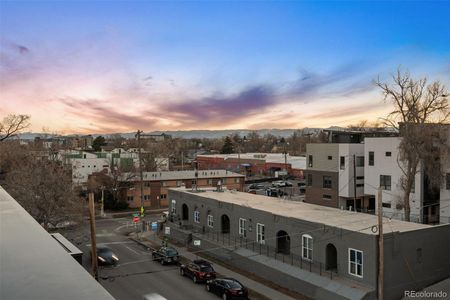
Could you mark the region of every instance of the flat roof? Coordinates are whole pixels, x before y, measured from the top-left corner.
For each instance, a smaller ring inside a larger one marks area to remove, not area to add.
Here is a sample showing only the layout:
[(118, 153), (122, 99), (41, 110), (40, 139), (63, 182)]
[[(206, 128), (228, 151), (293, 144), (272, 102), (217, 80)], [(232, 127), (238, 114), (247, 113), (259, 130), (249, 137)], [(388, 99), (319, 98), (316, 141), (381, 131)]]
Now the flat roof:
[(86, 299), (110, 300), (114, 299), (69, 253), (48, 233), (0, 186), (0, 299), (71, 299), (75, 300)]
[[(377, 233), (372, 232), (372, 226), (378, 225), (378, 216), (365, 213), (361, 213), (333, 208), (312, 204), (253, 194), (226, 190), (223, 192), (217, 192), (212, 189), (202, 189), (204, 192), (196, 192), (183, 188), (171, 188), (171, 190), (194, 194), (199, 197), (220, 201), (267, 212), (277, 215), (326, 225), (366, 234), (377, 235)], [(393, 231), (404, 232), (434, 227), (430, 225), (402, 221), (386, 218), (383, 218), (384, 228), (385, 235)]]
[[(195, 179), (195, 171), (191, 170), (185, 171), (172, 171), (150, 172), (143, 172), (144, 181), (150, 181), (181, 180)], [(245, 175), (224, 170), (198, 170), (198, 179), (224, 178), (229, 178), (240, 177), (245, 178)], [(138, 181), (141, 179), (137, 173), (137, 176), (129, 180), (131, 181)], [(126, 178), (127, 176), (125, 173), (124, 177)]]
[[(285, 164), (285, 155), (282, 153), (240, 153), (240, 159), (244, 160), (248, 159), (265, 161), (267, 163), (274, 163)], [(291, 164), (291, 167), (297, 169), (306, 169), (306, 157), (302, 156), (293, 156), (287, 155), (286, 160), (288, 164)], [(207, 154), (197, 155), (197, 157), (209, 157), (222, 158), (226, 160), (231, 158), (236, 159), (238, 158), (238, 154), (234, 153), (232, 154)]]

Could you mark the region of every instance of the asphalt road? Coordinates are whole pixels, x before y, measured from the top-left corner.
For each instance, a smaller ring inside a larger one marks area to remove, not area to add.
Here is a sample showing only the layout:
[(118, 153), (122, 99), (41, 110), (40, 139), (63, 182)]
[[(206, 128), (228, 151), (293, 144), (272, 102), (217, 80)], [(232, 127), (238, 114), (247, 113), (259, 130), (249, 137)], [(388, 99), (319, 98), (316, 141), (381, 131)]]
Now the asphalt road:
[[(169, 300), (196, 299), (220, 299), (205, 290), (204, 284), (194, 284), (189, 278), (180, 276), (178, 266), (168, 265), (161, 266), (159, 263), (151, 261), (151, 252), (147, 251), (143, 247), (128, 239), (125, 233), (132, 231), (131, 227), (127, 228), (125, 224), (131, 220), (128, 219), (106, 219), (97, 221), (97, 244), (104, 244), (111, 248), (120, 260), (117, 267), (99, 267), (100, 284), (114, 297), (119, 300), (124, 299), (157, 299), (152, 297), (156, 295), (160, 295)], [(85, 237), (83, 245), (77, 246), (84, 252), (83, 261), (83, 266), (90, 272), (89, 240), (88, 242)]]

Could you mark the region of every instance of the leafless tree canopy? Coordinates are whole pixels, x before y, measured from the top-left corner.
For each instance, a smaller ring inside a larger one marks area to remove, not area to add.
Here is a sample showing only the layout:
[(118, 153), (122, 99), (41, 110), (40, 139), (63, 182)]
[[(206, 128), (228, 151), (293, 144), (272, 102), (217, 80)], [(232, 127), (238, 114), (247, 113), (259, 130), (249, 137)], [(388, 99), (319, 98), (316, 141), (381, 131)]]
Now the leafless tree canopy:
[(437, 123), (441, 124), (450, 122), (450, 108), (447, 89), (443, 84), (437, 81), (427, 84), (427, 78), (423, 78), (416, 80), (412, 78), (409, 72), (402, 72), (399, 68), (396, 74), (392, 76), (392, 83), (386, 83), (382, 82), (378, 79), (375, 84), (381, 88), (385, 101), (394, 105), (394, 110), (383, 120), (389, 125), (399, 129), (399, 123), (412, 123), (416, 124)]
[(29, 155), (18, 163), (15, 163), (13, 168), (7, 173), (5, 181), (5, 188), (36, 220), (46, 228), (50, 225), (56, 226), (59, 222), (71, 221), (80, 222), (83, 201), (79, 198), (77, 193), (72, 187), (71, 175), (63, 167), (60, 163), (42, 158), (38, 158), (33, 155)]
[(450, 109), (447, 88), (437, 80), (428, 84), (426, 78), (416, 80), (412, 78), (409, 72), (403, 72), (399, 69), (396, 74), (392, 76), (392, 83), (386, 83), (379, 80), (375, 83), (382, 91), (385, 101), (393, 105), (393, 109), (383, 121), (387, 125), (398, 129), (402, 138), (399, 149), (398, 164), (403, 173), (401, 183), (404, 194), (401, 204), (404, 208), (405, 220), (410, 221), (410, 194), (414, 184), (415, 176), (419, 170), (420, 162), (424, 165), (428, 176), (435, 179), (435, 184), (439, 185), (441, 168), (438, 158), (448, 149), (448, 144)]
[(14, 136), (30, 125), (29, 122), (30, 116), (26, 115), (17, 115), (11, 114), (4, 118), (0, 123), (0, 142)]

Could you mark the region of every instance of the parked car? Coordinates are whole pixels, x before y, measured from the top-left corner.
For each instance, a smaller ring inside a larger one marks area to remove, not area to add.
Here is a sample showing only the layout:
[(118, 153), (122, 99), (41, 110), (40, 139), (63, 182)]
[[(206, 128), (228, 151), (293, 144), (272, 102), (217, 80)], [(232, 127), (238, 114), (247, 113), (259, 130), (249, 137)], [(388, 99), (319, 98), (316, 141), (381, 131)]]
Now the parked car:
[(232, 278), (217, 278), (219, 279), (208, 280), (206, 283), (206, 290), (217, 295), (221, 296), (224, 300), (233, 299), (248, 299), (248, 290), (238, 281)]
[(287, 181), (274, 181), (273, 183), (272, 181), (272, 186), (275, 187), (289, 187), (293, 186), (291, 182)]
[(248, 191), (255, 190), (265, 189), (265, 185), (263, 184), (259, 184), (253, 183), (255, 184), (250, 184), (248, 187)]
[(203, 282), (207, 281), (207, 280), (216, 278), (216, 273), (210, 263), (206, 261), (202, 260), (194, 260), (193, 262), (185, 265), (184, 264), (180, 266), (180, 276), (187, 276), (192, 279), (194, 283)]
[(112, 249), (106, 246), (100, 246), (96, 248), (97, 250), (97, 258), (99, 265), (115, 265), (118, 263), (119, 259), (117, 255), (113, 253)]
[(167, 263), (167, 264), (174, 263), (176, 264), (179, 260), (179, 255), (176, 249), (175, 249), (171, 247), (162, 247), (152, 252), (152, 258), (154, 261), (158, 261), (163, 265)]

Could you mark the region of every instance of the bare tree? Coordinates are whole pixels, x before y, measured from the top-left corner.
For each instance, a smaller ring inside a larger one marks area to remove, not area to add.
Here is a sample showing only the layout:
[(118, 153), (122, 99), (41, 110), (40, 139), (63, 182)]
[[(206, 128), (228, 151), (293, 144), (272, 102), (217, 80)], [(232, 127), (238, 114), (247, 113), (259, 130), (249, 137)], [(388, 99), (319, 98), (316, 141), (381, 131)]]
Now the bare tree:
[(47, 229), (52, 226), (56, 227), (63, 222), (73, 221), (80, 222), (81, 218), (83, 202), (76, 191), (72, 188), (72, 182), (70, 174), (61, 164), (57, 162), (35, 157), (34, 155), (30, 155), (25, 158), (23, 156), (19, 163), (15, 163), (14, 167), (6, 175), (5, 184), (5, 188), (35, 219)]
[(107, 199), (105, 203), (106, 208), (116, 209), (125, 208), (126, 206), (126, 202), (122, 201), (121, 194), (123, 190), (132, 187), (132, 181), (137, 178), (137, 173), (133, 165), (134, 164), (128, 165), (123, 163), (119, 163), (113, 159), (109, 160), (110, 168), (109, 172), (101, 171), (103, 172), (97, 172), (88, 177), (88, 188), (90, 191), (98, 193), (102, 189), (105, 191), (107, 196), (111, 194), (111, 199)]
[(29, 122), (30, 116), (26, 115), (17, 115), (11, 114), (6, 117), (0, 122), (0, 142), (5, 140), (16, 135), (24, 129), (30, 126)]
[[(437, 80), (427, 84), (427, 78), (422, 78), (417, 80), (413, 79), (408, 71), (404, 72), (398, 69), (396, 74), (392, 76), (392, 83), (381, 82), (379, 78), (376, 82), (376, 85), (381, 88), (385, 101), (393, 104), (394, 108), (392, 112), (383, 120), (387, 126), (391, 126), (399, 130), (402, 138), (399, 148), (399, 165), (402, 171), (403, 175), (401, 179), (401, 184), (403, 191), (402, 203), (404, 210), (406, 221), (410, 221), (410, 196), (414, 183), (415, 177), (418, 171), (421, 162), (426, 168), (428, 172), (433, 172), (433, 168), (429, 167), (445, 147), (448, 134), (443, 125), (449, 122), (450, 112), (448, 93), (445, 86)], [(438, 173), (441, 168), (437, 168)]]

